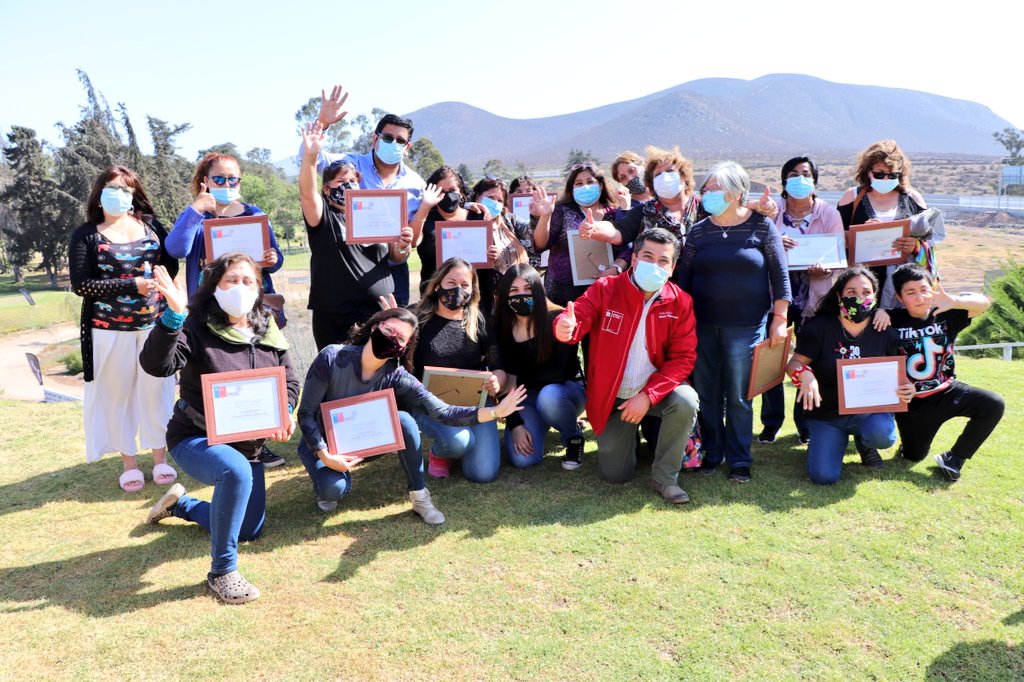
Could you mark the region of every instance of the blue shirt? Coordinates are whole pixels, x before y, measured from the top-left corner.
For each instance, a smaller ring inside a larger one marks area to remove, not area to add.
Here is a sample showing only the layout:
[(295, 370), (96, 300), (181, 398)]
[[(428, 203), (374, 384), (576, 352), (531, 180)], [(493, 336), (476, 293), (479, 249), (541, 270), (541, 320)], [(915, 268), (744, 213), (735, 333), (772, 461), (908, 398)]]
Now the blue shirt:
[[(374, 151), (361, 154), (351, 153), (340, 154), (325, 152), (321, 150), (317, 159), (317, 170), (321, 174), (326, 167), (332, 163), (339, 160), (354, 166), (360, 174), (360, 189), (406, 189), (408, 196), (408, 216), (410, 220), (420, 205), (423, 190), (426, 184), (417, 172), (407, 166), (404, 162), (400, 164), (397, 176), (390, 185), (385, 185), (380, 176), (374, 163)], [(300, 143), (299, 158), (303, 157), (305, 153), (304, 143)]]

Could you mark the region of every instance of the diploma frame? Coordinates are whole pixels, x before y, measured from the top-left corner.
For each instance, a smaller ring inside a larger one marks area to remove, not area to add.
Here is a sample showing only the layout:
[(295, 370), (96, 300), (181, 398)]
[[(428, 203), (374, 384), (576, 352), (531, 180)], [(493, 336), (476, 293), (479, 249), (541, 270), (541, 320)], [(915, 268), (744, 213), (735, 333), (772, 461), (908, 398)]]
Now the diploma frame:
[(214, 239), (212, 230), (219, 228), (241, 225), (250, 225), (258, 223), (262, 226), (262, 248), (258, 255), (246, 252), (260, 267), (264, 267), (268, 264), (263, 260), (263, 253), (271, 247), (269, 218), (266, 214), (256, 216), (240, 216), (227, 218), (205, 219), (203, 225), (206, 259), (209, 263), (224, 254), (214, 255)]
[[(514, 215), (516, 215), (521, 218), (528, 221), (530, 220), (529, 208), (532, 203), (532, 193), (515, 193), (510, 195), (510, 207)], [(522, 215), (516, 212), (517, 199), (526, 199), (526, 214)]]
[(774, 348), (770, 348), (770, 338), (760, 342), (754, 346), (751, 371), (747, 394), (747, 400), (751, 400), (755, 397), (782, 383), (785, 378), (785, 370), (789, 359), (794, 337), (794, 328), (791, 324), (787, 329), (787, 334), (784, 342)]
[(437, 397), (450, 405), (481, 408), (485, 406), (488, 394), (483, 387), (485, 380), (490, 376), (490, 372), (426, 366), (423, 373), (423, 383), (425, 388)]
[(344, 452), (345, 456), (364, 458), (399, 451), (405, 449), (405, 444), (393, 389), (389, 388), (352, 397), (321, 403), (321, 418), (328, 444), (328, 451), (332, 454), (339, 454), (339, 448), (331, 422), (331, 413), (339, 408), (373, 402), (382, 400), (387, 402), (394, 440), (388, 443), (369, 448)]
[[(207, 433), (207, 440), (210, 445), (225, 443), (230, 443), (265, 438), (287, 426), (290, 420), (287, 403), (288, 399), (285, 368), (281, 366), (277, 367), (204, 374), (200, 376)], [(221, 433), (216, 422), (216, 413), (213, 407), (214, 398), (213, 394), (215, 385), (269, 377), (276, 378), (278, 394), (279, 424), (275, 427), (241, 432)]]
[(594, 240), (584, 240), (579, 236), (579, 230), (568, 230), (566, 234), (569, 249), (571, 269), (573, 284), (577, 286), (593, 284), (601, 272), (599, 265), (609, 266), (614, 262), (614, 258), (611, 244)]
[(844, 388), (844, 369), (858, 365), (888, 363), (896, 363), (897, 371), (897, 386), (907, 383), (906, 360), (905, 356), (880, 356), (876, 357), (841, 360), (836, 361), (838, 402), (839, 406), (838, 411), (840, 415), (868, 413), (903, 412), (908, 411), (908, 404), (896, 397), (895, 403), (861, 407), (847, 407)]
[(476, 221), (438, 221), (435, 225), (435, 237), (436, 263), (439, 268), (446, 259), (443, 255), (444, 240), (443, 235), (443, 230), (458, 230), (481, 229), (485, 230), (486, 242), (484, 257), (483, 261), (467, 261), (476, 269), (493, 269), (493, 263), (486, 256), (486, 252), (493, 244), (493, 234), (491, 221), (480, 220)]
[[(408, 195), (406, 190), (390, 190), (350, 189), (345, 192), (345, 221), (347, 229), (346, 244), (364, 244), (393, 243), (400, 241), (400, 232), (408, 224)], [(395, 228), (394, 234), (385, 236), (366, 235), (360, 236), (359, 232), (360, 228), (357, 216), (359, 210), (354, 208), (355, 202), (365, 198), (381, 198), (399, 203), (399, 224)]]
[[(792, 263), (787, 259), (788, 267), (788, 271), (804, 271), (815, 265), (819, 265), (825, 268), (834, 269), (844, 269), (848, 267), (848, 262), (846, 258), (846, 235), (843, 233), (827, 233), (823, 234), (814, 234), (790, 235), (791, 238), (798, 243), (804, 239), (810, 238), (816, 241), (825, 241), (826, 237), (834, 239), (836, 252), (838, 260), (822, 261), (811, 263)], [(791, 251), (787, 251), (787, 257), (788, 257)]]
[(856, 248), (857, 238), (860, 233), (883, 230), (892, 230), (901, 229), (903, 233), (893, 238), (910, 237), (910, 219), (896, 220), (898, 221), (851, 225), (848, 234), (848, 260), (851, 265), (859, 265), (875, 266), (901, 264), (906, 261), (905, 255), (901, 253), (888, 258), (860, 262), (858, 258)]

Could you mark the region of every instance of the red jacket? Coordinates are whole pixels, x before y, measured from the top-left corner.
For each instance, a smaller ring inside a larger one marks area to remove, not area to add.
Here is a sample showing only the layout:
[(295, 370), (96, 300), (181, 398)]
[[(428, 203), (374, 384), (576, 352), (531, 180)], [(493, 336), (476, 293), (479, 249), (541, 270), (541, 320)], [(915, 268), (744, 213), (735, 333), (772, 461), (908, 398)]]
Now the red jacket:
[[(624, 374), (628, 352), (645, 303), (644, 294), (633, 282), (628, 271), (617, 276), (598, 279), (574, 304), (577, 323), (571, 342), (576, 343), (586, 334), (590, 334), (587, 369), (586, 411), (595, 433), (600, 435), (608, 421)], [(646, 342), (650, 361), (658, 369), (648, 380), (643, 389), (654, 406), (689, 377), (696, 362), (697, 335), (691, 296), (669, 281), (662, 288), (658, 299), (652, 305), (646, 321)], [(564, 311), (553, 321), (556, 326)]]

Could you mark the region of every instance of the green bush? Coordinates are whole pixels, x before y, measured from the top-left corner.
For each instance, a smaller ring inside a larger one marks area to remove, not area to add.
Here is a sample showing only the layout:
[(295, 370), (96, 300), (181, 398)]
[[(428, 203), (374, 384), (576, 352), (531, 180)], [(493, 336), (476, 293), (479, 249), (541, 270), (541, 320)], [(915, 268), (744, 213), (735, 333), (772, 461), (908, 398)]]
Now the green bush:
[[(1005, 267), (1006, 273), (994, 282), (986, 293), (993, 303), (987, 312), (974, 322), (960, 337), (960, 341), (964, 345), (1016, 342), (1024, 340), (1024, 265), (1012, 262)], [(1024, 357), (1023, 349), (1018, 348), (1013, 351), (1013, 358)], [(1001, 357), (1002, 350), (983, 352)]]
[(72, 375), (77, 375), (83, 371), (83, 362), (81, 352), (80, 350), (73, 350), (62, 356), (57, 360), (65, 365), (68, 373)]

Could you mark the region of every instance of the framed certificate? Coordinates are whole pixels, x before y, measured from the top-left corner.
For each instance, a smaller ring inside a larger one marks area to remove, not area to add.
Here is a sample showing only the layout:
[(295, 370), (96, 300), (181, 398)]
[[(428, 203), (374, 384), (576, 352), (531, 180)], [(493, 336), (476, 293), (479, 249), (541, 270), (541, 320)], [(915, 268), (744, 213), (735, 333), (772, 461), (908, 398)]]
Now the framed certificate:
[(906, 358), (902, 356), (892, 356), (843, 360), (837, 361), (837, 385), (839, 404), (839, 414), (848, 414), (890, 412), (905, 412), (908, 408), (907, 404), (900, 400), (896, 392), (898, 386), (907, 382), (905, 362)]
[(279, 430), (289, 422), (285, 368), (280, 367), (204, 374), (201, 379), (208, 444), (229, 443), (264, 438)]
[(460, 258), (468, 262), (478, 269), (492, 269), (493, 265), (487, 254), (488, 250), (493, 244), (492, 221), (479, 221), (440, 221), (435, 224), (436, 263), (439, 267), (448, 259), (454, 257)]
[(424, 388), (449, 405), (481, 408), (485, 406), (488, 394), (484, 389), (484, 383), (489, 376), (491, 372), (425, 366), (423, 376)]
[(910, 222), (908, 218), (903, 220), (856, 225), (851, 225), (847, 236), (848, 244), (849, 262), (853, 264), (870, 265), (881, 265), (900, 264), (906, 261), (906, 257), (902, 252), (892, 248), (892, 244), (895, 239), (910, 236)]
[(766, 340), (754, 345), (751, 375), (748, 386), (747, 399), (749, 400), (782, 383), (785, 377), (785, 369), (789, 359), (794, 336), (794, 327), (790, 326), (787, 330), (787, 335), (785, 341), (774, 348), (770, 348), (770, 340)]
[(364, 458), (405, 449), (405, 445), (400, 423), (393, 389), (389, 388), (349, 398), (326, 402), (321, 405), (321, 414), (330, 453)]
[(347, 230), (347, 243), (354, 244), (386, 243), (399, 241), (401, 231), (407, 224), (408, 195), (405, 190), (359, 190), (346, 190), (345, 197), (345, 218)]
[(594, 283), (597, 279), (614, 261), (611, 244), (590, 239), (586, 240), (581, 238), (578, 230), (570, 230), (566, 233), (569, 249), (571, 270), (574, 285), (586, 285)]
[(525, 221), (529, 222), (531, 218), (530, 212), (530, 208), (532, 201), (532, 193), (515, 193), (510, 196), (511, 210), (514, 215)]
[(247, 255), (262, 266), (266, 265), (264, 258), (265, 251), (270, 248), (270, 227), (268, 215), (242, 216), (229, 218), (207, 219), (203, 221), (206, 261), (212, 261), (227, 253), (239, 252)]
[(829, 234), (815, 234), (789, 235), (796, 242), (794, 247), (786, 250), (788, 261), (788, 269), (792, 271), (805, 270), (815, 265), (819, 265), (825, 268), (836, 269), (848, 267), (846, 256), (845, 233), (831, 233)]

